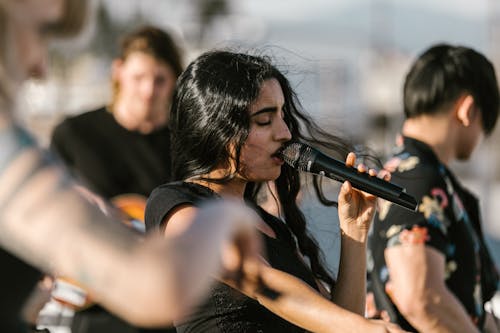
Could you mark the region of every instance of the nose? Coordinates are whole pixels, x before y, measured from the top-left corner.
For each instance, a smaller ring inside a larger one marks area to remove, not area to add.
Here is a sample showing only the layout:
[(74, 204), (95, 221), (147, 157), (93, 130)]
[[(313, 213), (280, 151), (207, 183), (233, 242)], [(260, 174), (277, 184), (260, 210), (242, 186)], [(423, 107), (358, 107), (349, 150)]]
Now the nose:
[(22, 42), (20, 46), (19, 62), (24, 68), (25, 74), (25, 78), (30, 78), (41, 79), (45, 77), (47, 73), (47, 69), (48, 63), (47, 57), (46, 41), (40, 36), (33, 34), (25, 34)]
[(292, 136), (288, 126), (284, 120), (285, 119), (280, 118), (276, 123), (275, 134), (275, 140), (282, 142), (286, 142), (291, 140)]
[(37, 79), (44, 79), (47, 74), (47, 62), (45, 57), (44, 57), (37, 60), (39, 61), (34, 61), (31, 65), (29, 71), (29, 77)]
[(150, 79), (145, 79), (142, 83), (142, 94), (145, 99), (150, 99), (153, 97), (155, 90), (155, 85), (154, 80)]

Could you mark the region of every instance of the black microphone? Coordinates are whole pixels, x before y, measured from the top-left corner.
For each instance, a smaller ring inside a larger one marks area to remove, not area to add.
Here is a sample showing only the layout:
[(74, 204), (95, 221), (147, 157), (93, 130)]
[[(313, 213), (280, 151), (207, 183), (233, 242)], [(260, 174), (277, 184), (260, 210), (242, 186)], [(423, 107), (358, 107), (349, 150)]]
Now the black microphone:
[(406, 193), (405, 189), (393, 183), (388, 182), (374, 176), (371, 176), (367, 173), (359, 172), (356, 168), (346, 166), (345, 163), (339, 161), (322, 153), (318, 150), (305, 144), (296, 142), (288, 145), (281, 151), (281, 158), (291, 167), (298, 170), (324, 176), (340, 182), (347, 180), (351, 183), (353, 187), (392, 202), (415, 212), (418, 206), (415, 198)]

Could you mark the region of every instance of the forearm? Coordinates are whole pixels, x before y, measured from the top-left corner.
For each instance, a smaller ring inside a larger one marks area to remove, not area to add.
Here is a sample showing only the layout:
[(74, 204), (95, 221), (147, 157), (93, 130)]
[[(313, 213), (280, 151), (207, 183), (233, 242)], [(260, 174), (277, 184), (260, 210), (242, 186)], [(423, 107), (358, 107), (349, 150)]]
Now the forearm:
[[(37, 148), (25, 149), (13, 159), (0, 175), (0, 204), (1, 208), (0, 229), (0, 245), (39, 269), (48, 272), (62, 274), (77, 280), (93, 291), (94, 298), (114, 312), (128, 320), (143, 324), (143, 320), (160, 320), (164, 323), (169, 322), (172, 311), (171, 297), (171, 274), (168, 270), (167, 244), (157, 245), (158, 256), (147, 255), (148, 250), (144, 250), (149, 244), (145, 243), (135, 234), (116, 221), (110, 220), (73, 190), (72, 185), (57, 166), (41, 163), (42, 156)], [(156, 314), (148, 313), (152, 302), (157, 302), (156, 305), (165, 312), (157, 311), (156, 315), (163, 318), (152, 318)], [(156, 283), (150, 283), (144, 279), (152, 279)], [(138, 305), (131, 308), (130, 304)]]
[(344, 309), (328, 300), (300, 280), (283, 272), (265, 266), (260, 273), (264, 284), (273, 291), (277, 292), (279, 296), (274, 298), (266, 294), (258, 294), (256, 297), (261, 304), (281, 317), (311, 332), (370, 332), (371, 323), (363, 317)]
[(341, 245), (341, 254), (338, 277), (332, 292), (332, 301), (336, 304), (348, 310), (364, 316), (365, 305), (366, 275), (366, 243), (360, 242), (355, 240), (343, 233), (342, 232)]

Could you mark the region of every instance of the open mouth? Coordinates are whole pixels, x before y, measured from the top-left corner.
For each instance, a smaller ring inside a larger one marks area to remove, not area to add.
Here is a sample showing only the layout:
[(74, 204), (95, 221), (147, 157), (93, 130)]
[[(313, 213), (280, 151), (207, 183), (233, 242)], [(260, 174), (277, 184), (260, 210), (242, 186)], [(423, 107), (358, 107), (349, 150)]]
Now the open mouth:
[(277, 158), (282, 159), (282, 153), (284, 149), (284, 146), (281, 146), (277, 151), (276, 149), (276, 153), (275, 151), (271, 156)]

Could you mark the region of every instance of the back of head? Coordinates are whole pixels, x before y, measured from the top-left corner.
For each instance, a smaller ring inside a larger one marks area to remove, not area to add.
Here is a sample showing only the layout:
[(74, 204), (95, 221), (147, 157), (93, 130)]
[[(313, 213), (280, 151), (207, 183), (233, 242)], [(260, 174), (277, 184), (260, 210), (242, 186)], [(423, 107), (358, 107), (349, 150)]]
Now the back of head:
[(180, 75), (183, 70), (181, 53), (179, 48), (172, 37), (168, 33), (163, 30), (153, 26), (145, 26), (133, 31), (125, 36), (121, 42), (120, 53), (120, 59), (125, 60), (131, 53), (138, 52), (147, 54), (171, 67), (176, 76)]
[(464, 93), (469, 94), (473, 97), (476, 105), (480, 108), (482, 115), (483, 128), (486, 134), (490, 134), (494, 129), (498, 117), (499, 101), (498, 85), (493, 66), (487, 58), (473, 49), (461, 46), (453, 46), (445, 44), (440, 44), (432, 47), (419, 56), (412, 66), (406, 78), (404, 85), (404, 110), (406, 118), (413, 118), (423, 114), (435, 114), (447, 109)]
[(226, 166), (231, 157), (231, 148), (237, 160), (242, 146), (248, 135), (249, 123), (249, 107), (258, 97), (262, 83), (265, 79), (275, 78), (280, 82), (285, 98), (285, 107), (292, 94), (288, 87), (288, 83), (282, 74), (265, 58), (251, 55), (226, 51), (214, 51), (203, 54), (190, 64), (178, 80), (171, 111), (170, 126), (172, 130), (172, 147), (174, 159), (174, 179), (183, 179), (207, 173), (217, 167)]

